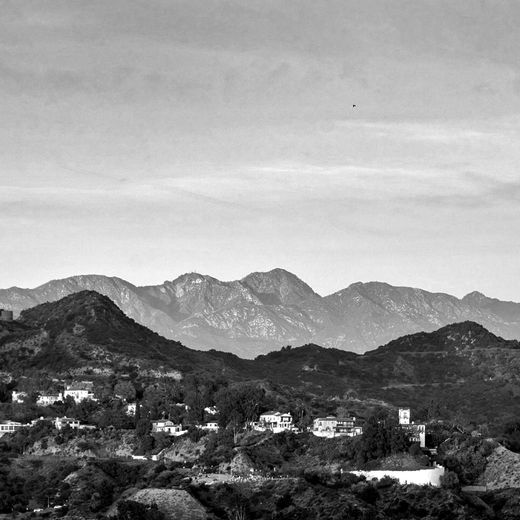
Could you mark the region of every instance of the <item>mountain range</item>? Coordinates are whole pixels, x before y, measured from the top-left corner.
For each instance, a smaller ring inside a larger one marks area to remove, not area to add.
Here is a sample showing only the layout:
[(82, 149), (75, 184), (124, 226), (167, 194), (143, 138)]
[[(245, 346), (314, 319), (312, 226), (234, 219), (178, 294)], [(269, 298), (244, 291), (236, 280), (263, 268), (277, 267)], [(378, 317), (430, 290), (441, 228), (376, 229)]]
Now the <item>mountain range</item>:
[(313, 343), (359, 353), (366, 352), (401, 336), (421, 331), (432, 331), (453, 322), (472, 321), (477, 322), (493, 333), (508, 339), (520, 338), (520, 304), (491, 298), (475, 291), (460, 299), (449, 294), (429, 292), (421, 289), (394, 286), (381, 282), (355, 283), (340, 291), (323, 297), (295, 275), (282, 269), (275, 269), (268, 272), (254, 272), (237, 281), (224, 282), (207, 275), (188, 273), (159, 285), (137, 286), (120, 278), (97, 275), (81, 275), (48, 282), (34, 289), (11, 288), (0, 290), (0, 308), (13, 309), (17, 315), (23, 310), (45, 302), (52, 302), (71, 294), (86, 290), (95, 291), (108, 297), (130, 318), (167, 338), (178, 340), (189, 347), (204, 350), (216, 349), (251, 358), (278, 349), (282, 346)]
[(192, 350), (175, 341), (166, 339), (130, 319), (107, 297), (93, 291), (80, 291), (55, 302), (42, 304), (23, 311), (16, 322), (0, 322), (0, 367), (4, 377), (47, 373), (51, 377), (109, 377), (135, 373), (142, 377), (181, 379), (190, 373), (201, 373), (231, 382), (256, 381), (282, 388), (306, 400), (314, 396), (346, 396), (354, 401), (372, 399), (378, 402), (410, 406), (417, 410), (429, 406), (433, 401), (449, 413), (459, 412), (467, 418), (481, 423), (511, 420), (518, 416), (520, 389), (520, 342), (497, 337), (479, 324), (469, 321), (448, 325), (430, 333), (422, 332), (404, 336), (374, 350), (361, 354), (310, 344), (295, 348), (286, 347), (250, 360), (225, 352)]

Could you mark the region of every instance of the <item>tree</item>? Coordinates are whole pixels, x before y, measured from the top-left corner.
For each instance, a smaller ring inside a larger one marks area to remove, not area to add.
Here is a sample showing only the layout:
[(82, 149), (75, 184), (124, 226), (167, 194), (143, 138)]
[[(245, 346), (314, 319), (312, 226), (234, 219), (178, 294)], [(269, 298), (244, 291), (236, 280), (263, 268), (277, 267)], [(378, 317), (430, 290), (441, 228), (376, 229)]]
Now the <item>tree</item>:
[(114, 394), (120, 397), (126, 401), (134, 401), (136, 397), (136, 391), (134, 385), (129, 381), (120, 381), (115, 384), (114, 389)]
[(219, 425), (224, 428), (228, 426), (237, 427), (243, 426), (246, 422), (255, 420), (258, 416), (263, 402), (265, 398), (265, 391), (257, 386), (250, 384), (240, 384), (219, 390), (215, 397), (215, 402), (219, 412)]

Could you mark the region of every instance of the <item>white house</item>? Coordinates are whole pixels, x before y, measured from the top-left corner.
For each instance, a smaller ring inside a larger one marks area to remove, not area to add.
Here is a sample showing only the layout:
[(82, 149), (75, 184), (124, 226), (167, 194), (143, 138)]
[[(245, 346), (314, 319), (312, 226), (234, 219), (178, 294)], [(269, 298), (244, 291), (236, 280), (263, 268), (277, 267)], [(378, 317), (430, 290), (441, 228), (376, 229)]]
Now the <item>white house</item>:
[(0, 437), (4, 435), (9, 433), (13, 433), (26, 425), (23, 424), (18, 422), (8, 420), (6, 421), (0, 421)]
[(63, 393), (63, 398), (72, 397), (77, 404), (85, 400), (91, 400), (95, 401), (93, 390), (93, 383), (88, 381), (81, 382), (77, 382), (67, 385)]
[(176, 424), (169, 420), (162, 419), (160, 420), (152, 421), (152, 433), (165, 433), (171, 436), (177, 436), (184, 435), (188, 431), (182, 429), (182, 424)]
[(13, 390), (12, 393), (12, 402), (15, 403), (24, 403), (28, 396), (29, 395), (25, 392), (21, 391), (20, 392)]
[(128, 403), (125, 407), (125, 411), (126, 415), (131, 416), (135, 416), (137, 408), (137, 403), (133, 402), (135, 403)]
[(410, 408), (399, 408), (398, 414), (399, 418), (399, 424), (403, 430), (407, 432), (410, 441), (419, 443), (420, 447), (423, 448), (426, 446), (425, 439), (426, 435), (425, 426), (424, 424), (415, 424), (414, 422), (410, 422), (411, 417)]
[(335, 430), (338, 422), (336, 416), (328, 416), (326, 417), (319, 417), (315, 419), (314, 418), (312, 431), (314, 435), (321, 436), (334, 436)]
[(292, 417), (290, 413), (283, 413), (275, 411), (270, 411), (264, 413), (260, 415), (259, 422), (254, 424), (254, 428), (261, 431), (270, 430), (274, 433), (278, 433), (284, 431), (288, 431), (292, 430), (294, 426)]
[(219, 426), (217, 422), (207, 422), (202, 424), (196, 425), (197, 428), (202, 430), (209, 431), (215, 431), (215, 432), (219, 430)]
[(62, 418), (57, 417), (54, 421), (54, 425), (56, 429), (60, 430), (65, 427), (67, 426), (73, 429), (79, 429), (80, 427), (80, 421), (76, 419), (65, 417), (60, 417)]
[(38, 396), (36, 403), (39, 406), (49, 406), (54, 404), (59, 401), (63, 401), (63, 395), (60, 393), (51, 394), (45, 393), (43, 393)]
[(334, 416), (329, 416), (325, 417), (319, 417), (315, 419), (314, 418), (312, 432), (315, 436), (331, 438), (341, 436), (347, 436), (354, 437), (362, 434), (362, 427), (357, 425), (356, 424), (356, 417), (341, 418), (337, 418)]

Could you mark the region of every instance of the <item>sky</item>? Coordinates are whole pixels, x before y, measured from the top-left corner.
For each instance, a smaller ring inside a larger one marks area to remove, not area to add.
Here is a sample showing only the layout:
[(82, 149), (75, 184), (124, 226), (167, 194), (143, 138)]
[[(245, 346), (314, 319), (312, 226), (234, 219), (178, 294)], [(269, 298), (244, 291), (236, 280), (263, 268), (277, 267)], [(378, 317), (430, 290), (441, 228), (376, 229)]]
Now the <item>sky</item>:
[(155, 284), (192, 270), (228, 281), (279, 266), (295, 273), (321, 294), (329, 294), (357, 281), (375, 280), (461, 296), (475, 289), (497, 298), (520, 301), (520, 58), (520, 2), (502, 0), (284, 1), (144, 0), (0, 0), (0, 287), (33, 287), (49, 280), (77, 274), (114, 274), (137, 284)]

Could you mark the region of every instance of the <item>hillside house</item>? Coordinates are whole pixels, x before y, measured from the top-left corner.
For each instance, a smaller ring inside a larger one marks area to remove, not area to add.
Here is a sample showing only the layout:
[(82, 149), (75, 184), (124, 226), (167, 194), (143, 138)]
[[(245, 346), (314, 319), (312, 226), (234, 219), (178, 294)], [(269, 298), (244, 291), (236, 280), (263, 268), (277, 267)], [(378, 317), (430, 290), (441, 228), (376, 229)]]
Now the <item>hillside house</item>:
[(407, 432), (410, 441), (419, 443), (421, 448), (425, 448), (426, 445), (425, 440), (426, 436), (425, 425), (423, 424), (415, 424), (414, 422), (410, 422), (411, 417), (410, 408), (399, 408), (398, 413), (399, 420), (399, 424), (403, 430)]
[(328, 416), (326, 417), (319, 417), (314, 420), (313, 425), (312, 432), (315, 436), (331, 438), (341, 436), (347, 436), (354, 437), (362, 434), (362, 427), (357, 425), (355, 417), (341, 418), (337, 418), (334, 416)]
[(12, 402), (20, 404), (25, 402), (28, 398), (28, 394), (26, 392), (20, 391), (20, 392), (13, 390), (12, 393)]
[(93, 383), (88, 381), (81, 382), (77, 382), (67, 385), (63, 393), (63, 398), (72, 397), (77, 404), (85, 400), (91, 400), (96, 401), (93, 391)]
[(130, 403), (126, 404), (125, 409), (125, 414), (129, 416), (134, 416), (136, 415), (137, 407), (137, 403), (133, 402), (135, 403)]
[(63, 395), (60, 393), (41, 393), (38, 397), (36, 401), (36, 405), (41, 406), (49, 406), (54, 404), (59, 401), (63, 401)]
[(54, 425), (56, 429), (60, 430), (65, 427), (67, 426), (73, 429), (80, 429), (80, 421), (76, 419), (72, 418), (64, 417), (57, 417), (54, 421)]
[(152, 421), (152, 433), (165, 433), (171, 436), (177, 436), (184, 435), (188, 431), (182, 429), (182, 425), (173, 423), (171, 420), (163, 419), (160, 420)]
[(0, 421), (0, 437), (6, 434), (13, 433), (26, 425), (23, 424), (18, 422), (8, 420), (6, 421)]
[(254, 424), (254, 428), (261, 431), (270, 430), (274, 433), (278, 433), (284, 431), (290, 431), (294, 429), (293, 419), (290, 413), (285, 413), (274, 411), (269, 411), (260, 415), (259, 422)]
[(217, 422), (207, 422), (205, 423), (196, 425), (197, 428), (202, 430), (209, 431), (213, 431), (215, 432), (219, 430), (219, 426)]

